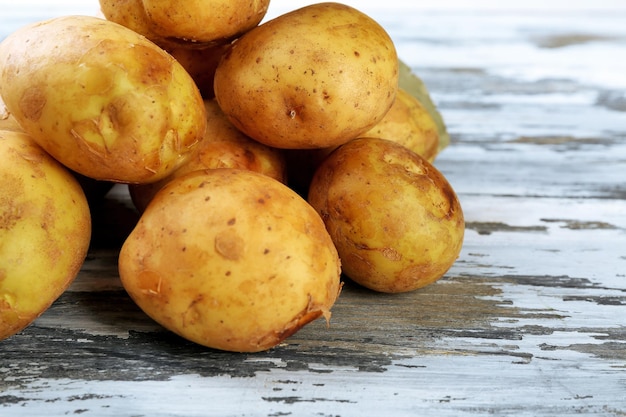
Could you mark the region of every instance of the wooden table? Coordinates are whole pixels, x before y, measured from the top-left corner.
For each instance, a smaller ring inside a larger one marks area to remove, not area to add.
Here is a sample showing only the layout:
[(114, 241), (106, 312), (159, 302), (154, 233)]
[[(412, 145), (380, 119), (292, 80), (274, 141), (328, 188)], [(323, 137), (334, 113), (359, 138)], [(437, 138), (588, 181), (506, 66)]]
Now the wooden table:
[(588, 12), (571, 9), (490, 12), (467, 10), (388, 12), (375, 15), (396, 41), (400, 55), (426, 83), (447, 124), (452, 141), (435, 162), (460, 196), (468, 225), (461, 257), (439, 282), (416, 292), (393, 295), (376, 294), (348, 283), (335, 306), (330, 328), (318, 319), (270, 351), (254, 354), (229, 353), (202, 348), (166, 332), (149, 319), (131, 302), (118, 281), (116, 251), (137, 218), (124, 187), (117, 185), (94, 211), (94, 244), (76, 282), (47, 312), (23, 332), (0, 343), (0, 416), (76, 415), (87, 416), (439, 416), (626, 416), (626, 66), (626, 13), (623, 9), (605, 12)]

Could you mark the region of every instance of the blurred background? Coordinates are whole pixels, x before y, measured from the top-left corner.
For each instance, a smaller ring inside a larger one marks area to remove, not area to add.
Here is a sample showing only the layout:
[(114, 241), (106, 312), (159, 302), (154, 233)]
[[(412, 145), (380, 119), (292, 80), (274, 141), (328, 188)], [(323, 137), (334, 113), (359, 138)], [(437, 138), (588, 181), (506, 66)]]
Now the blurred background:
[[(396, 0), (345, 0), (340, 2), (357, 8), (367, 13), (382, 14), (386, 12), (397, 13), (398, 8), (408, 11), (436, 11), (483, 12), (503, 10), (511, 10), (543, 12), (553, 10), (591, 11), (626, 10), (626, 2), (621, 0), (553, 0), (549, 1), (541, 0), (508, 1), (490, 0), (428, 0), (418, 1)], [(17, 2), (10, 0), (0, 0), (0, 39), (25, 23), (60, 15), (73, 14), (84, 14), (93, 15), (98, 13), (98, 0), (25, 0)], [(272, 0), (266, 18), (271, 18), (286, 11), (317, 2), (312, 0)]]

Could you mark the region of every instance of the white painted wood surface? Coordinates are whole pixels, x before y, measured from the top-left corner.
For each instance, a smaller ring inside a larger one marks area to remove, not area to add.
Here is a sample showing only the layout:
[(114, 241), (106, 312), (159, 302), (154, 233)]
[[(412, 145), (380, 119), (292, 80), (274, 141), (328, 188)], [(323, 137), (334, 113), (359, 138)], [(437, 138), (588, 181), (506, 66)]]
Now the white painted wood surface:
[(274, 349), (258, 354), (236, 354), (205, 349), (171, 335), (145, 317), (129, 300), (118, 281), (115, 248), (135, 219), (123, 187), (116, 187), (95, 214), (98, 240), (74, 285), (32, 326), (0, 344), (0, 415), (163, 416), (529, 416), (626, 415), (626, 16), (625, 8), (590, 12), (580, 6), (518, 11), (507, 2), (506, 10), (454, 9), (379, 12), (375, 16), (395, 39), (400, 56), (425, 81), (447, 124), (453, 141), (435, 161), (459, 194), (468, 224), (462, 256), (441, 281), (416, 292), (396, 295), (375, 294), (348, 283), (333, 311), (330, 329), (317, 320)]

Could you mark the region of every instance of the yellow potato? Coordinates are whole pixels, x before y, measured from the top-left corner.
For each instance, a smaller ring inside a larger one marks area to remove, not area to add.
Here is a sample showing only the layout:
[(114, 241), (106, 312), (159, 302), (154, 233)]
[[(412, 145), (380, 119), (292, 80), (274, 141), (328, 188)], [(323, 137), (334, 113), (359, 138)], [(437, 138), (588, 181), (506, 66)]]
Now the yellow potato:
[(330, 318), (330, 311), (340, 291), (340, 265), (336, 250), (319, 216), (308, 203), (285, 185), (267, 176), (251, 171), (228, 168), (192, 172), (172, 181), (158, 192), (123, 245), (119, 257), (119, 271), (123, 286), (140, 308), (161, 325), (187, 339), (202, 345), (228, 351), (255, 352), (271, 348), (311, 321), (320, 317)]
[(29, 25), (17, 30), (0, 43), (0, 92), (9, 110), (25, 131), (48, 152), (67, 167), (83, 175), (100, 180), (134, 183), (152, 182), (165, 176), (182, 164), (204, 133), (206, 118), (202, 98), (192, 78), (173, 57), (144, 37), (116, 23), (90, 16), (66, 16)]
[(398, 87), (399, 65), (395, 46), (386, 31), (372, 18), (349, 6), (337, 3), (317, 3), (283, 14), (254, 28), (236, 40), (217, 66), (214, 83), (215, 95), (221, 107), (234, 124), (249, 136), (270, 146), (289, 149), (304, 149), (337, 146), (357, 136), (377, 123), (391, 107)]
[(262, 20), (266, 13), (269, 5), (269, 0), (197, 0), (181, 2), (176, 0), (100, 0), (101, 11), (107, 19), (122, 24), (147, 37), (163, 47), (168, 47), (177, 45), (206, 44), (233, 38), (253, 28)]
[(417, 98), (409, 94), (406, 90), (399, 88), (394, 103), (383, 119), (370, 129), (359, 136), (364, 137), (372, 137), (386, 139), (399, 143), (417, 153), (432, 163), (437, 155), (439, 148), (439, 137), (436, 123), (428, 111)]
[(28, 326), (58, 298), (76, 277), (87, 253), (91, 235), (91, 219), (87, 201), (79, 184), (65, 168), (45, 152), (25, 133), (0, 129), (0, 340), (7, 338)]
[(124, 26), (146, 37), (160, 46), (164, 48), (163, 42), (169, 47), (175, 46), (178, 42), (164, 42), (163, 37), (156, 33), (151, 22), (146, 13), (141, 0), (99, 0), (101, 14), (108, 20)]
[(273, 178), (281, 182), (286, 182), (286, 170), (284, 158), (281, 150), (267, 146), (253, 140), (234, 127), (224, 115), (215, 100), (205, 100), (205, 107), (207, 111), (207, 128), (205, 136), (188, 161), (170, 175), (156, 182), (145, 184), (134, 184), (129, 187), (130, 194), (135, 207), (142, 212), (158, 190), (170, 181), (191, 171), (218, 168), (234, 168), (255, 171)]
[(192, 77), (205, 100), (214, 98), (213, 80), (217, 65), (223, 54), (229, 48), (229, 43), (223, 43), (201, 48), (193, 48), (181, 46), (170, 47), (166, 49), (187, 71)]
[(411, 291), (432, 283), (443, 276), (456, 260), (462, 247), (464, 232), (464, 219), (460, 203), (453, 189), (443, 174), (419, 155), (395, 142), (376, 138), (359, 138), (339, 147), (322, 162), (315, 173), (309, 189), (308, 201), (320, 214), (337, 248), (342, 264), (343, 272), (354, 281), (376, 291), (391, 293)]

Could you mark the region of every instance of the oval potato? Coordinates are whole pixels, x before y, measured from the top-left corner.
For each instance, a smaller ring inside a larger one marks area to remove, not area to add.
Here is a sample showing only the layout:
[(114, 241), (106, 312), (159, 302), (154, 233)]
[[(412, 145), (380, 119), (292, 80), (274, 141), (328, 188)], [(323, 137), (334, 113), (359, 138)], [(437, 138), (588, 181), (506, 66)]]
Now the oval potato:
[(90, 16), (64, 16), (26, 26), (12, 33), (0, 43), (0, 93), (8, 109), (26, 132), (50, 154), (70, 169), (94, 179), (121, 182), (138, 183), (154, 181), (167, 175), (183, 162), (204, 134), (206, 123), (202, 98), (192, 78), (173, 57), (144, 37), (116, 23)]
[(166, 328), (196, 343), (221, 350), (255, 352), (271, 348), (320, 315), (329, 320), (331, 308), (340, 292), (340, 264), (336, 250), (319, 216), (307, 202), (279, 181), (252, 171), (224, 168), (191, 172), (170, 182), (158, 192), (123, 245), (119, 257), (119, 269), (122, 283), (131, 297), (147, 314)]
[(24, 329), (45, 311), (65, 290), (75, 279), (86, 257), (91, 237), (91, 217), (87, 200), (79, 184), (69, 171), (51, 157), (24, 132), (0, 130), (0, 341)]
[(193, 47), (197, 45), (205, 46), (212, 43), (217, 43), (234, 38), (256, 26), (262, 20), (266, 13), (269, 5), (269, 0), (188, 0), (183, 3), (177, 0), (100, 0), (100, 7), (103, 14), (107, 19), (121, 24), (145, 36), (163, 47), (169, 48), (174, 46)]
[(377, 123), (391, 107), (398, 87), (399, 65), (395, 46), (386, 31), (373, 19), (356, 9), (340, 3), (316, 3), (281, 15), (254, 28), (237, 39), (223, 56), (215, 71), (214, 92), (219, 104), (232, 123), (249, 136), (265, 144), (279, 148), (294, 149), (320, 148), (339, 145), (355, 137)]
[(354, 281), (375, 291), (393, 293), (412, 291), (430, 284), (441, 278), (456, 260), (462, 247), (465, 225), (461, 205), (453, 189), (443, 174), (422, 157), (398, 143), (378, 138), (357, 138), (338, 148), (319, 165), (310, 184), (308, 201), (320, 213), (339, 253), (344, 273)]

